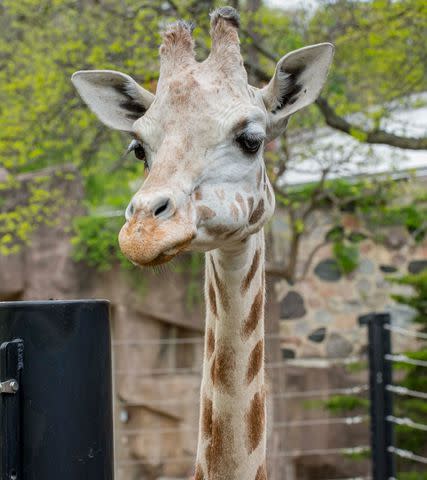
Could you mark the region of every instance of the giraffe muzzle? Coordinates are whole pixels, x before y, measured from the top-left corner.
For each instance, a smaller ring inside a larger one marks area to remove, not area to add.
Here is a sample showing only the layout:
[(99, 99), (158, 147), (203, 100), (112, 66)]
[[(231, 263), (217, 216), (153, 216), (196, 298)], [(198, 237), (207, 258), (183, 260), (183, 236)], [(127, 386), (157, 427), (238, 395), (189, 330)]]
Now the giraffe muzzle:
[[(196, 236), (196, 229), (190, 217), (184, 216), (177, 210), (170, 216), (159, 214), (155, 216), (137, 209), (123, 226), (119, 234), (119, 244), (122, 252), (128, 259), (139, 266), (153, 266), (162, 264), (171, 260), (177, 255), (183, 251), (188, 249), (193, 240)], [(169, 207), (164, 201), (162, 205), (158, 204), (152, 211), (156, 209), (162, 208), (162, 213), (167, 211)]]

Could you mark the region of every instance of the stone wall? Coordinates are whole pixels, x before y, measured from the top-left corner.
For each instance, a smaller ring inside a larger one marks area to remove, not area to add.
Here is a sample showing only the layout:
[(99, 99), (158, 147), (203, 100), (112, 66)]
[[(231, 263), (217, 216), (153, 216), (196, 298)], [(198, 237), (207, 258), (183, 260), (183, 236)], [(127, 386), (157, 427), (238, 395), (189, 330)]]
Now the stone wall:
[[(280, 306), (280, 330), (282, 337), (282, 358), (315, 357), (335, 358), (361, 354), (366, 352), (366, 336), (363, 329), (359, 327), (357, 319), (361, 315), (375, 311), (389, 311), (396, 326), (410, 327), (414, 313), (409, 307), (396, 304), (390, 297), (392, 293), (409, 293), (408, 288), (396, 285), (387, 280), (391, 276), (418, 272), (427, 267), (427, 241), (415, 245), (405, 228), (399, 227), (390, 227), (382, 229), (380, 236), (386, 240), (378, 244), (368, 237), (359, 243), (359, 266), (351, 273), (345, 276), (341, 273), (333, 254), (331, 244), (326, 244), (317, 250), (305, 275), (302, 275), (308, 255), (321, 243), (333, 224), (326, 211), (317, 215), (312, 221), (313, 228), (309, 236), (303, 237), (297, 272), (304, 277), (291, 286), (286, 280), (278, 280), (275, 285), (275, 294)], [(286, 257), (290, 234), (285, 213), (277, 212), (271, 226), (273, 234), (273, 256), (276, 264), (283, 264)], [(366, 226), (361, 224), (356, 217), (350, 214), (343, 214), (342, 221), (347, 234), (366, 231)], [(394, 346), (398, 351), (411, 346), (404, 338), (396, 337)]]

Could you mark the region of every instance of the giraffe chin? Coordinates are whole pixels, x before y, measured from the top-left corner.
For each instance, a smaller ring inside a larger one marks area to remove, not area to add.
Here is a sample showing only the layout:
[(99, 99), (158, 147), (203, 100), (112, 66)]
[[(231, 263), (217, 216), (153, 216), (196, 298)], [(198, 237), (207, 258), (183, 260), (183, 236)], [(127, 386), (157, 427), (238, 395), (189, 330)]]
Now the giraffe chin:
[(188, 249), (195, 235), (192, 235), (185, 239), (167, 247), (160, 251), (156, 249), (152, 245), (145, 249), (143, 242), (136, 241), (121, 232), (119, 236), (119, 243), (123, 254), (134, 264), (140, 267), (150, 267), (164, 264), (170, 261), (183, 251)]
[(177, 254), (171, 255), (167, 255), (164, 253), (162, 253), (152, 260), (148, 262), (144, 263), (132, 262), (136, 265), (142, 267), (151, 267), (161, 265), (167, 263), (175, 257), (179, 252)]
[(135, 265), (139, 267), (151, 267), (161, 265), (169, 262), (179, 254), (181, 250), (180, 250), (175, 253), (167, 253), (163, 252), (151, 259), (142, 258), (138, 258), (129, 255), (125, 252), (123, 252), (126, 257)]

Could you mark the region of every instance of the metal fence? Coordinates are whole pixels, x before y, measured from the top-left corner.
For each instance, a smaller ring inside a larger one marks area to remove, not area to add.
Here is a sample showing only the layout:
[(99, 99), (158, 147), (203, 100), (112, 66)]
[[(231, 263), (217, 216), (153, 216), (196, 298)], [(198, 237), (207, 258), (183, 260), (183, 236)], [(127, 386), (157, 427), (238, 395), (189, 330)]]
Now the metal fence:
[[(158, 407), (175, 407), (184, 403), (198, 410), (199, 402), (198, 393), (192, 398), (153, 398), (149, 393), (150, 385), (156, 377), (166, 381), (171, 378), (192, 375), (201, 380), (201, 366), (182, 368), (178, 367), (129, 369), (116, 368), (115, 372), (117, 381), (124, 377), (145, 382), (147, 386), (147, 402)], [(292, 429), (304, 429), (308, 427), (327, 426), (344, 426), (350, 428), (365, 424), (368, 433), (369, 415), (353, 415), (299, 419), (273, 422), (272, 430), (281, 432), (283, 436)], [(197, 439), (198, 426), (194, 423), (171, 427), (164, 427), (143, 425), (138, 428), (129, 428), (120, 421), (120, 415), (118, 415), (116, 426), (116, 439), (117, 451), (124, 450), (119, 446), (123, 441), (126, 445), (134, 437), (151, 437), (155, 435), (175, 435), (177, 440), (183, 432), (192, 434)], [(279, 391), (269, 395), (270, 400), (280, 400), (284, 402), (296, 400), (323, 399), (333, 396), (368, 395), (369, 386), (367, 382), (342, 388), (322, 389), (299, 391)], [(342, 455), (346, 456), (359, 455), (369, 451), (368, 435), (366, 435), (367, 443), (337, 448), (291, 449), (283, 449), (269, 454), (269, 459), (284, 459), (293, 460), (305, 457), (318, 457)], [(354, 356), (348, 358), (322, 359), (288, 359), (277, 362), (266, 363), (267, 373), (274, 371), (286, 371), (286, 368), (311, 369), (315, 363), (317, 368), (327, 369), (333, 366), (347, 366), (359, 362), (366, 362), (366, 357)], [(157, 465), (164, 467), (169, 465), (190, 464), (194, 462), (194, 449), (191, 454), (179, 456), (146, 455), (143, 459), (117, 457), (116, 462), (117, 469), (127, 472), (129, 468), (141, 466), (146, 467)], [(167, 339), (117, 340), (113, 341), (113, 348), (162, 348), (162, 346), (193, 345), (203, 345), (203, 338), (165, 338)], [(143, 398), (137, 403), (123, 403), (124, 409), (141, 406), (144, 402)], [(279, 340), (281, 335), (267, 335), (266, 340)], [(365, 476), (356, 478), (370, 478), (367, 471)], [(127, 478), (128, 473), (124, 473), (122, 478)], [(325, 476), (323, 480), (333, 480)]]
[(422, 341), (427, 340), (427, 334), (391, 325), (390, 314), (371, 314), (359, 318), (359, 322), (368, 325), (369, 364), (370, 392), (370, 419), (372, 462), (372, 480), (395, 480), (400, 477), (396, 467), (396, 457), (400, 458), (419, 464), (427, 464), (427, 457), (401, 448), (396, 443), (394, 431), (394, 425), (402, 425), (414, 430), (427, 431), (427, 424), (417, 422), (407, 417), (398, 417), (394, 415), (393, 401), (396, 395), (423, 400), (427, 400), (427, 392), (415, 391), (394, 383), (393, 374), (393, 363), (397, 362), (404, 364), (427, 368), (427, 361), (415, 359), (407, 355), (393, 353), (393, 335), (401, 335)]
[[(367, 334), (368, 352), (367, 356), (354, 356), (346, 358), (327, 359), (288, 359), (278, 362), (271, 362), (266, 364), (267, 373), (276, 370), (285, 372), (287, 368), (310, 369), (315, 364), (317, 369), (326, 369), (332, 366), (348, 366), (361, 362), (367, 362), (366, 381), (343, 388), (319, 389), (300, 391), (281, 391), (270, 394), (271, 401), (277, 399), (285, 401), (315, 399), (326, 400), (333, 396), (364, 396), (370, 399), (370, 409), (366, 414), (329, 416), (316, 418), (307, 418), (273, 422), (272, 430), (283, 432), (283, 436), (292, 429), (322, 426), (345, 426), (350, 429), (358, 425), (366, 425), (366, 442), (337, 448), (293, 449), (288, 447), (268, 454), (270, 458), (294, 460), (306, 457), (342, 456), (347, 457), (364, 455), (372, 459), (364, 475), (342, 479), (323, 477), (315, 480), (391, 480), (400, 478), (396, 472), (396, 457), (419, 463), (427, 463), (427, 457), (399, 448), (394, 439), (394, 425), (402, 425), (419, 430), (427, 431), (427, 426), (406, 418), (396, 417), (393, 413), (393, 399), (395, 395), (412, 397), (427, 401), (427, 392), (412, 391), (393, 383), (393, 363), (397, 362), (427, 366), (427, 362), (413, 359), (406, 355), (392, 353), (392, 335), (401, 335), (420, 340), (427, 340), (427, 335), (391, 325), (389, 314), (371, 314), (359, 318), (359, 324), (367, 326)], [(116, 377), (130, 376), (147, 382), (147, 388), (154, 377), (166, 378), (193, 375), (201, 380), (201, 367), (170, 367), (147, 369), (115, 369)], [(142, 426), (138, 428), (128, 428), (119, 421), (116, 430), (116, 441), (120, 442), (137, 436), (168, 435), (178, 435), (183, 432), (190, 433), (197, 437), (197, 424), (184, 424), (177, 427), (164, 427)], [(191, 454), (176, 456), (147, 456), (143, 458), (117, 458), (117, 469), (153, 465), (190, 464), (194, 461), (194, 449)], [(171, 345), (203, 345), (203, 338), (177, 338), (171, 339), (117, 340), (113, 342), (115, 348), (160, 346)], [(199, 398), (196, 394), (193, 399), (183, 398), (146, 397), (151, 403), (162, 407), (175, 406), (185, 403), (198, 410)], [(279, 340), (281, 335), (267, 335), (266, 340)], [(133, 406), (128, 403), (125, 407)]]

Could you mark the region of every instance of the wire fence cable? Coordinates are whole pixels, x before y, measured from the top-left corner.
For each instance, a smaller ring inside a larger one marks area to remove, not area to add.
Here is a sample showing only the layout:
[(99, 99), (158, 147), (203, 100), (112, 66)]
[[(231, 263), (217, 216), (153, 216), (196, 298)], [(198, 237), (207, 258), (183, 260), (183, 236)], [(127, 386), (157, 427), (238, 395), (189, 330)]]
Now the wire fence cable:
[(411, 419), (407, 417), (403, 418), (401, 417), (397, 417), (390, 415), (385, 419), (389, 422), (393, 423), (397, 425), (406, 426), (415, 429), (425, 431), (427, 432), (427, 425), (416, 422)]
[(411, 390), (405, 387), (401, 386), (390, 385), (386, 385), (386, 389), (389, 391), (399, 395), (406, 396), (427, 400), (427, 393)]
[[(304, 368), (329, 368), (334, 365), (350, 365), (365, 360), (363, 357), (349, 357), (345, 358), (332, 358), (327, 360), (295, 359), (278, 362), (266, 363), (266, 369), (279, 369), (287, 365)], [(172, 367), (170, 368), (159, 368), (136, 370), (116, 369), (115, 374), (119, 376), (149, 377), (153, 375), (169, 375), (178, 374), (182, 375), (189, 374), (202, 374), (202, 367), (189, 368), (177, 367)]]
[[(370, 446), (361, 445), (360, 446), (341, 448), (323, 449), (303, 450), (283, 451), (270, 455), (270, 458), (297, 458), (307, 456), (339, 455), (359, 455), (370, 451)], [(195, 458), (192, 456), (187, 456), (171, 458), (172, 457), (163, 457), (159, 456), (152, 459), (140, 460), (131, 460), (123, 459), (118, 461), (118, 466), (129, 466), (157, 464), (180, 463), (192, 462)]]
[(427, 464), (427, 457), (424, 457), (413, 453), (413, 452), (406, 450), (400, 449), (396, 447), (392, 446), (390, 446), (389, 448), (388, 446), (388, 451), (402, 458), (414, 461), (419, 463), (426, 464)]
[(387, 354), (386, 356), (385, 354), (385, 359), (389, 361), (402, 363), (417, 366), (423, 367), (427, 367), (427, 361), (414, 359), (407, 356), (408, 355), (400, 354)]
[(420, 332), (411, 330), (405, 329), (404, 328), (390, 325), (384, 325), (385, 329), (395, 333), (401, 334), (401, 335), (419, 339), (422, 340), (427, 340), (427, 333)]
[[(361, 416), (334, 418), (298, 420), (279, 422), (275, 422), (273, 429), (285, 428), (286, 427), (292, 428), (324, 425), (333, 424), (354, 425), (361, 424), (369, 420), (369, 416)], [(171, 434), (175, 433), (178, 434), (184, 432), (197, 432), (198, 428), (188, 425), (184, 425), (180, 427), (165, 427), (163, 428), (159, 427), (153, 428), (131, 429), (127, 430), (123, 429), (117, 432), (118, 433), (124, 436), (129, 436), (161, 434)]]
[[(317, 390), (298, 392), (290, 392), (274, 394), (270, 395), (269, 398), (274, 399), (281, 399), (290, 400), (304, 398), (314, 398), (326, 396), (327, 397), (334, 395), (355, 395), (367, 392), (369, 388), (367, 384), (363, 385), (357, 385), (352, 387), (322, 390)], [(124, 408), (129, 407), (137, 407), (146, 404), (153, 404), (158, 406), (173, 405), (200, 405), (200, 398), (189, 399), (184, 397), (167, 399), (148, 398), (142, 398), (138, 403), (124, 402), (119, 405)]]

